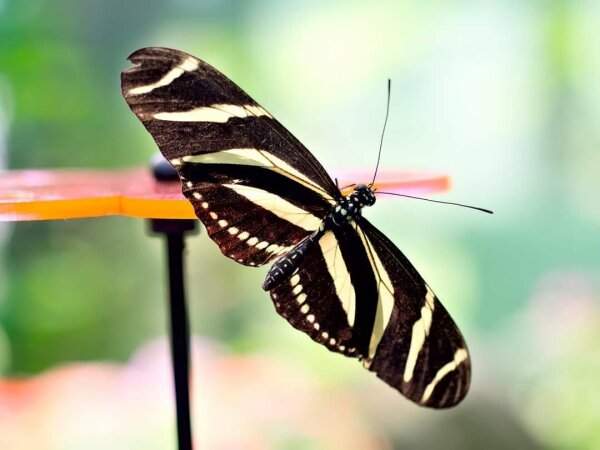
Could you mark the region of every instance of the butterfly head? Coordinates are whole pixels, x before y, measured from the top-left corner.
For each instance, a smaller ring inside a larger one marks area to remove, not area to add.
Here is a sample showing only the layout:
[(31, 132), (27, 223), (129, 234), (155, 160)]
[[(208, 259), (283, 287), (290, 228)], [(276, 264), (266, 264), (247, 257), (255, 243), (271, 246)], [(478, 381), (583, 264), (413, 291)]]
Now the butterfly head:
[(372, 189), (368, 186), (364, 184), (357, 184), (354, 189), (351, 195), (355, 200), (363, 206), (371, 206), (375, 203), (376, 199), (375, 195)]

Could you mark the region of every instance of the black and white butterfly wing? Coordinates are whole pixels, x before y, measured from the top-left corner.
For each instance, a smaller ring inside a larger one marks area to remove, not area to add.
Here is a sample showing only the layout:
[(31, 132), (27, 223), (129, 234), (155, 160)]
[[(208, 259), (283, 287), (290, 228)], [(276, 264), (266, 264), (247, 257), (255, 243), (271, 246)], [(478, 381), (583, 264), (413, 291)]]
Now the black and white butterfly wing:
[[(365, 362), (366, 367), (389, 384), (395, 387), (412, 400), (425, 406), (440, 408), (453, 406), (461, 401), (468, 392), (471, 371), (469, 353), (461, 333), (447, 311), (407, 258), (387, 237), (362, 217), (357, 229), (370, 253), (379, 284), (379, 296), (377, 317), (370, 345), (370, 353)], [(382, 299), (386, 296), (393, 296), (393, 306), (386, 308)]]
[(183, 193), (193, 205), (197, 215), (205, 225), (209, 234), (226, 256), (246, 265), (261, 265), (274, 259), (319, 227), (321, 220), (340, 196), (339, 191), (324, 169), (308, 150), (263, 108), (230, 80), (210, 65), (181, 51), (163, 48), (144, 48), (133, 53), (128, 59), (135, 65), (122, 73), (122, 93), (130, 107), (153, 137), (165, 157), (177, 171), (183, 183)]
[(309, 248), (301, 264), (291, 278), (274, 287), (270, 292), (278, 313), (288, 320), (291, 324), (331, 350), (353, 357), (364, 358), (369, 349), (364, 345), (369, 339), (373, 322), (375, 317), (373, 305), (376, 300), (376, 285), (366, 252), (362, 251), (362, 244), (358, 235), (351, 227), (326, 231), (317, 244)]
[(396, 246), (363, 217), (346, 227), (327, 232), (307, 254), (305, 260), (291, 279), (274, 288), (271, 293), (277, 311), (294, 326), (331, 350), (362, 359), (363, 365), (411, 400), (424, 406), (443, 408), (453, 406), (462, 400), (467, 392), (470, 380), (470, 365), (468, 351), (460, 332), (447, 312), (413, 266)]

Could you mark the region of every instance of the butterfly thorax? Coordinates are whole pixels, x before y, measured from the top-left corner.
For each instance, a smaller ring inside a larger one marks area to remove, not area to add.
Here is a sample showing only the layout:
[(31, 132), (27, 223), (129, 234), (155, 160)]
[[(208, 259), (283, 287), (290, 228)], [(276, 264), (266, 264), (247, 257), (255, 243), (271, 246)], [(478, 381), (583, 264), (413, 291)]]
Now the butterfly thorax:
[(362, 214), (362, 208), (365, 206), (370, 206), (374, 204), (376, 200), (374, 193), (369, 186), (362, 184), (358, 184), (355, 188), (348, 196), (344, 197), (335, 205), (330, 213), (324, 220), (320, 228), (324, 231), (345, 225), (358, 217)]
[(319, 240), (327, 231), (347, 225), (361, 215), (363, 206), (370, 206), (374, 204), (376, 199), (373, 191), (367, 185), (359, 184), (355, 188), (348, 196), (344, 197), (333, 207), (331, 211), (324, 219), (318, 230), (304, 239), (291, 250), (277, 260), (270, 269), (263, 285), (263, 289), (270, 290), (291, 277), (299, 267), (309, 249), (314, 245), (317, 245)]

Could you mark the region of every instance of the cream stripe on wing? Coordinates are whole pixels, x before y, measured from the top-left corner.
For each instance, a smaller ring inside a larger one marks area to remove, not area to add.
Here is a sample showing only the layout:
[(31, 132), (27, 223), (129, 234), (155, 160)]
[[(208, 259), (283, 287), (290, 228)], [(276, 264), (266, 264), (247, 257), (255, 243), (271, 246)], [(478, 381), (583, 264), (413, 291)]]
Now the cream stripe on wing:
[(235, 117), (242, 118), (264, 116), (271, 117), (271, 115), (259, 105), (244, 105), (220, 104), (215, 104), (210, 106), (195, 108), (187, 111), (167, 112), (161, 112), (153, 115), (154, 119), (165, 121), (188, 122), (209, 122), (224, 123)]
[(249, 148), (240, 148), (238, 149), (229, 149), (211, 153), (185, 156), (181, 158), (172, 159), (170, 162), (174, 165), (179, 165), (183, 162), (202, 164), (226, 164), (249, 165), (264, 167), (284, 175), (295, 180), (326, 198), (330, 203), (334, 204), (335, 200), (316, 183), (288, 164), (279, 158), (265, 150)]
[(336, 293), (346, 314), (350, 326), (354, 326), (356, 309), (356, 296), (354, 288), (351, 282), (350, 275), (344, 260), (337, 240), (333, 232), (329, 231), (324, 234), (319, 241), (319, 244), (329, 272), (334, 282)]
[(253, 187), (243, 185), (231, 184), (224, 184), (223, 186), (229, 188), (253, 203), (262, 207), (279, 217), (291, 223), (308, 231), (315, 231), (320, 227), (322, 220), (308, 212), (298, 207), (278, 196), (267, 191)]
[(405, 383), (412, 379), (414, 371), (418, 358), (419, 354), (422, 349), (431, 326), (434, 307), (434, 302), (435, 296), (428, 286), (425, 286), (427, 290), (423, 307), (421, 309), (421, 318), (415, 322), (413, 326), (409, 353), (407, 358), (403, 378)]
[(435, 388), (440, 381), (447, 375), (453, 371), (457, 369), (458, 366), (468, 358), (468, 352), (464, 349), (460, 348), (455, 352), (453, 360), (448, 363), (438, 370), (433, 380), (429, 383), (424, 391), (421, 401), (423, 404), (427, 402), (431, 396)]
[(394, 288), (387, 272), (368, 238), (359, 227), (353, 224), (362, 241), (373, 270), (377, 279), (378, 299), (376, 314), (370, 341), (369, 350), (369, 357), (363, 361), (367, 369), (373, 357), (386, 329), (390, 319), (394, 305)]
[[(275, 165), (266, 156), (267, 152), (264, 150), (259, 150), (252, 148), (240, 148), (238, 149), (229, 149), (211, 153), (184, 156), (181, 160), (185, 162), (203, 164), (226, 164), (251, 165), (265, 167), (271, 167)], [(272, 159), (275, 156), (270, 155)]]
[(171, 83), (185, 72), (190, 72), (196, 70), (198, 67), (198, 61), (193, 58), (188, 57), (181, 63), (168, 72), (158, 81), (149, 85), (136, 87), (129, 90), (127, 95), (136, 95), (148, 93), (157, 88), (169, 85)]

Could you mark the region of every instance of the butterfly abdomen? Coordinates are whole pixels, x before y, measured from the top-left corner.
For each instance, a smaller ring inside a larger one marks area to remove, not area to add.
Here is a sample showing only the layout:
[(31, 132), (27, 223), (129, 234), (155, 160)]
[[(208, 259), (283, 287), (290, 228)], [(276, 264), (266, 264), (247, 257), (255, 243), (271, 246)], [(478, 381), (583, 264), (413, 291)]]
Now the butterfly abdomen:
[(325, 218), (317, 231), (303, 240), (291, 250), (279, 258), (273, 265), (269, 271), (263, 285), (263, 289), (268, 291), (274, 288), (282, 282), (290, 278), (303, 260), (308, 250), (317, 243), (326, 232), (342, 226), (345, 226), (360, 216), (363, 207), (372, 205), (375, 200), (374, 194), (369, 188), (364, 185), (358, 185), (352, 193), (339, 201)]
[(274, 288), (282, 282), (290, 278), (297, 269), (304, 258), (308, 250), (320, 239), (324, 232), (324, 228), (320, 228), (317, 232), (307, 237), (298, 244), (291, 250), (277, 259), (269, 271), (262, 287), (266, 292)]

